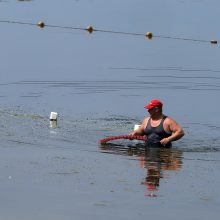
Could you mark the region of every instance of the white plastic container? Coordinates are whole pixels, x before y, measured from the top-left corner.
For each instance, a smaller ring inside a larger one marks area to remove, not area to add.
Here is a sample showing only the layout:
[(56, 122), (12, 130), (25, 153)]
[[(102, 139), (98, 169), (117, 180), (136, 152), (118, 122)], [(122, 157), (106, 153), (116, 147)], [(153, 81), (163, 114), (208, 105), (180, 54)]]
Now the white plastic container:
[(50, 121), (57, 121), (58, 113), (56, 112), (51, 112), (50, 115)]
[(136, 124), (135, 124), (134, 127), (134, 131), (135, 131), (142, 125)]

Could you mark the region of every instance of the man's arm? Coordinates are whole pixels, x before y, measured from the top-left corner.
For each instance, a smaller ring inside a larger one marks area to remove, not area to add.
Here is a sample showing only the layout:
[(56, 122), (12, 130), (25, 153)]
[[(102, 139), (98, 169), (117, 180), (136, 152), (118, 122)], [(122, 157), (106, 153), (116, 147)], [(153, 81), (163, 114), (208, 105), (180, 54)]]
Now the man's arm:
[(165, 131), (170, 132), (171, 132), (171, 136), (168, 137), (161, 140), (160, 143), (165, 146), (170, 142), (178, 140), (184, 136), (184, 131), (178, 123), (174, 120), (170, 118), (167, 118), (167, 120), (164, 124), (164, 127)]

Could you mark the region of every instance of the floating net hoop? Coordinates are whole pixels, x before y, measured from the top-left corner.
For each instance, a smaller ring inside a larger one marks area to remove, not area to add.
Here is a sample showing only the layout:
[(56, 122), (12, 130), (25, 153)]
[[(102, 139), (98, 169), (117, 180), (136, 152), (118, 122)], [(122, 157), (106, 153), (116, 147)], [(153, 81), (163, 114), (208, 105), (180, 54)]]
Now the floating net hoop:
[(146, 136), (136, 135), (132, 136), (130, 135), (121, 135), (117, 136), (112, 136), (99, 140), (99, 143), (103, 145), (110, 141), (121, 139), (137, 140), (139, 140), (146, 141), (147, 139), (147, 137)]

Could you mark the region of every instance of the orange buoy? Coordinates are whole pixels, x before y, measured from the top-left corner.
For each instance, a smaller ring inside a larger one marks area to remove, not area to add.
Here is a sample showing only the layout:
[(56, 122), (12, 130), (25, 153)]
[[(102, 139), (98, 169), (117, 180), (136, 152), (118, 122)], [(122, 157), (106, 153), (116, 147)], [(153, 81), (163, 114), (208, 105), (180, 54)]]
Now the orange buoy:
[(94, 31), (93, 27), (92, 26), (88, 26), (86, 29), (90, 34)]
[(153, 33), (151, 32), (147, 32), (145, 36), (149, 39), (152, 39), (153, 37)]
[(45, 27), (45, 23), (43, 21), (39, 21), (41, 22), (37, 22), (39, 23), (37, 24), (40, 28), (44, 28)]
[(211, 40), (211, 42), (210, 40), (211, 44), (217, 44), (217, 40)]

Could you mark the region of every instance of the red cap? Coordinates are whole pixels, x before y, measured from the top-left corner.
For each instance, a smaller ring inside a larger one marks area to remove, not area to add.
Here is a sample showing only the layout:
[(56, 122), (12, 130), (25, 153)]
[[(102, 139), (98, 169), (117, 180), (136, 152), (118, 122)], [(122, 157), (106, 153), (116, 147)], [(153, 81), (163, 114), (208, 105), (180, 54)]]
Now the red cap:
[(163, 105), (163, 104), (160, 100), (155, 99), (153, 100), (152, 100), (143, 108), (150, 109), (154, 107), (162, 107)]

